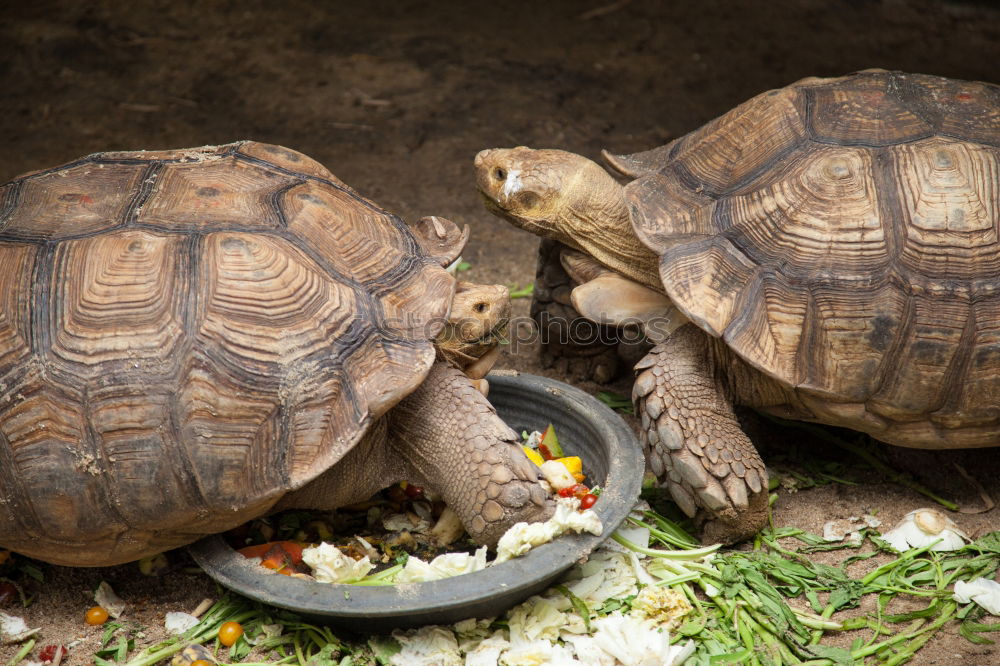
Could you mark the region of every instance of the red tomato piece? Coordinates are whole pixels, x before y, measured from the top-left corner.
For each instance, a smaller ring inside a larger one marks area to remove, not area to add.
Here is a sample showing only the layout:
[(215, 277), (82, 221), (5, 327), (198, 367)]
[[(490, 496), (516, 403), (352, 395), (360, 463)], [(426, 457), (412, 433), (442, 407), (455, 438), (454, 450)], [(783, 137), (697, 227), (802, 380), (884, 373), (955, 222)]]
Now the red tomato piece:
[(43, 663), (53, 661), (57, 652), (61, 647), (63, 657), (67, 652), (65, 646), (60, 645), (50, 644), (42, 648), (39, 653), (39, 658)]

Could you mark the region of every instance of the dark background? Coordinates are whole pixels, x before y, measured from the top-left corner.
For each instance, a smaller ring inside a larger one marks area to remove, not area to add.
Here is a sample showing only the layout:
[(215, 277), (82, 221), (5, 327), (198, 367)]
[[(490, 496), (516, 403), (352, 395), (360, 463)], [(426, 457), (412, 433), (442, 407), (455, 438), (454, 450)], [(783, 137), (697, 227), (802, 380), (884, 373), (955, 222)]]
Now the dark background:
[[(619, 153), (649, 148), (693, 129), (757, 93), (812, 75), (839, 75), (870, 66), (1000, 82), (1000, 7), (997, 2), (932, 2), (925, 0), (773, 0), (765, 2), (568, 0), (541, 2), (312, 1), (37, 2), (5, 1), (0, 26), (0, 181), (101, 150), (177, 148), (249, 138), (286, 145), (318, 159), (351, 185), (405, 217), (437, 213), (473, 224), (473, 260), (513, 244), (517, 268), (502, 273), (530, 279), (530, 260), (519, 261), (535, 241), (498, 226), (483, 212), (472, 185), (470, 159), (481, 148), (516, 144), (564, 148), (595, 157), (602, 146)], [(491, 269), (478, 278), (500, 279)]]

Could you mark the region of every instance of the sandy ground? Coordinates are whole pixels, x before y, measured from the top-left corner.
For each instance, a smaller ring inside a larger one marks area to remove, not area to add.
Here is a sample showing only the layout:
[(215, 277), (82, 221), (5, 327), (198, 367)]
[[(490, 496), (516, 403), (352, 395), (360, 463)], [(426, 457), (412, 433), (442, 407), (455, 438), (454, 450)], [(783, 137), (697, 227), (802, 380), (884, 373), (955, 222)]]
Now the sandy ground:
[[(809, 75), (836, 75), (873, 66), (1000, 82), (1000, 10), (991, 2), (773, 0), (769, 3), (576, 1), (471, 3), (401, 0), (354, 3), (282, 2), (61, 2), (0, 3), (0, 183), (27, 170), (51, 166), (94, 151), (185, 147), (248, 138), (295, 147), (330, 167), (341, 179), (407, 219), (435, 213), (471, 225), (473, 239), (466, 254), (470, 279), (523, 285), (533, 280), (536, 239), (497, 221), (482, 209), (472, 183), (471, 159), (479, 149), (497, 146), (559, 147), (596, 157), (602, 146), (621, 153), (652, 147), (693, 129), (753, 95)], [(189, 610), (213, 588), (204, 576), (186, 571), (184, 557), (176, 554), (174, 571), (155, 580), (138, 575), (134, 567), (82, 570), (43, 566), (44, 583), (27, 583), (36, 601), (19, 614), (44, 631), (40, 644), (85, 638), (68, 663), (85, 663), (100, 631), (84, 627), (82, 617), (98, 580), (107, 579), (130, 604), (128, 619), (146, 626), (147, 639), (155, 638), (166, 610)], [(888, 524), (928, 500), (875, 474), (865, 474), (859, 486), (832, 485), (782, 494), (775, 508), (775, 523), (819, 531), (824, 521), (874, 511)], [(978, 489), (955, 470), (960, 464), (994, 496), (1000, 463), (997, 452), (919, 452), (890, 450), (894, 462), (967, 510), (984, 506)], [(950, 629), (925, 647), (913, 664), (990, 664), (1000, 660), (993, 646), (973, 646)], [(798, 433), (763, 426), (754, 430), (770, 461), (798, 439), (801, 451), (828, 455), (827, 446)], [(1000, 511), (954, 515), (968, 532), (978, 534), (1000, 527)], [(531, 345), (503, 357), (500, 365), (543, 374)], [(0, 663), (10, 658), (13, 648), (0, 645)], [(519, 300), (516, 313), (526, 315), (528, 302)]]

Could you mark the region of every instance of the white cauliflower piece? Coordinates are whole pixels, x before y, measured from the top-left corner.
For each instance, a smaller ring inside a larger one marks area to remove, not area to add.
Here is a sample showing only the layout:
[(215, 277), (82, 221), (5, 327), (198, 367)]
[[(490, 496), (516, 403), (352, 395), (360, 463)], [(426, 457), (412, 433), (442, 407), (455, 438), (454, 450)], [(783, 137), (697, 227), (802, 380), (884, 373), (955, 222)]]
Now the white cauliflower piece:
[(497, 556), (494, 563), (499, 563), (526, 553), (532, 548), (547, 542), (564, 533), (571, 531), (577, 533), (585, 531), (598, 536), (603, 532), (603, 526), (597, 513), (591, 510), (578, 511), (580, 501), (576, 498), (558, 498), (555, 513), (549, 520), (541, 523), (531, 523), (519, 522), (512, 526), (500, 539), (497, 546)]
[(9, 615), (0, 611), (0, 642), (9, 644), (21, 642), (39, 632), (40, 628), (30, 629), (22, 617)]
[(972, 600), (993, 615), (1000, 616), (1000, 583), (980, 577), (969, 582), (957, 581), (954, 586), (953, 598), (960, 603), (968, 603)]
[(623, 615), (619, 610), (593, 621), (596, 630), (593, 636), (593, 645), (623, 664), (629, 664), (635, 666), (672, 666), (681, 664), (694, 650), (695, 646), (692, 640), (681, 646), (671, 646), (668, 630), (658, 627), (652, 620)]
[(510, 642), (503, 637), (502, 633), (498, 631), (494, 635), (480, 641), (472, 648), (465, 651), (465, 666), (496, 666), (500, 661), (501, 654), (510, 647)]
[(590, 606), (598, 606), (610, 598), (623, 598), (638, 592), (637, 582), (630, 558), (627, 554), (613, 551), (607, 551), (602, 549), (592, 554), (588, 561), (577, 567), (581, 578), (568, 584), (568, 589)]
[(426, 532), (432, 527), (429, 521), (418, 516), (414, 512), (413, 516), (406, 513), (392, 513), (383, 515), (381, 519), (383, 529), (389, 532), (399, 532), (403, 531), (418, 532)]
[(568, 648), (559, 644), (554, 644), (546, 640), (538, 640), (527, 643), (523, 643), (519, 645), (514, 645), (501, 655), (499, 663), (504, 666), (579, 666), (580, 662), (574, 658), (572, 651)]
[(459, 644), (460, 651), (464, 653), (472, 652), (485, 640), (494, 638), (506, 640), (505, 630), (501, 629), (494, 631), (491, 627), (494, 618), (483, 619), (469, 618), (456, 623), (451, 627), (455, 634)]
[(395, 579), (395, 583), (404, 583), (430, 581), (466, 574), (484, 569), (487, 565), (487, 550), (485, 546), (478, 549), (473, 556), (466, 553), (448, 553), (437, 556), (429, 563), (412, 556), (408, 558), (406, 563)]
[(621, 662), (617, 660), (611, 655), (603, 651), (597, 644), (593, 636), (584, 634), (586, 635), (567, 635), (563, 639), (572, 646), (578, 661), (586, 666), (621, 666)]
[(548, 460), (543, 463), (540, 468), (541, 473), (555, 491), (570, 487), (577, 484), (576, 479), (565, 465), (561, 462), (557, 460)]
[(642, 618), (648, 618), (664, 629), (671, 630), (680, 623), (681, 619), (693, 609), (683, 593), (673, 588), (656, 585), (643, 587), (632, 602), (632, 610), (630, 614)]
[(924, 547), (941, 538), (941, 541), (932, 547), (932, 551), (952, 551), (961, 548), (969, 538), (950, 518), (935, 509), (922, 508), (910, 512), (896, 525), (881, 537), (900, 553), (911, 549)]
[(394, 666), (462, 666), (463, 662), (454, 633), (450, 630), (440, 626), (433, 625), (405, 631), (398, 630), (392, 631), (392, 636), (401, 644), (402, 648), (400, 652), (392, 656), (390, 663)]
[(320, 582), (333, 583), (341, 583), (355, 581), (367, 575), (374, 567), (367, 555), (358, 561), (346, 555), (335, 546), (328, 543), (321, 544), (303, 549), (302, 558), (303, 562), (312, 569), (314, 579)]
[(97, 604), (107, 610), (109, 616), (116, 619), (124, 612), (126, 605), (124, 601), (118, 596), (106, 581), (101, 581), (94, 593), (94, 599)]
[(510, 611), (508, 615), (508, 626), (511, 643), (516, 646), (542, 639), (553, 641), (557, 640), (560, 634), (560, 630), (568, 623), (569, 619), (552, 600), (539, 596), (533, 596)]
[(167, 633), (175, 635), (181, 634), (197, 624), (200, 620), (191, 614), (183, 612), (168, 612), (165, 614), (164, 627)]

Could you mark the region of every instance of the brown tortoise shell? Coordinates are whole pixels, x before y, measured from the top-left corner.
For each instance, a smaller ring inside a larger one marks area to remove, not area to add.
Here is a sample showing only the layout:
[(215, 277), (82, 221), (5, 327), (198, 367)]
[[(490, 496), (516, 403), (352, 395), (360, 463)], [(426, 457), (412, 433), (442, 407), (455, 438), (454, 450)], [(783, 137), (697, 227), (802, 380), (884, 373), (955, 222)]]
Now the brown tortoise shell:
[(289, 490), (301, 486), (340, 460), (377, 418), (421, 383), (435, 357), (432, 340), (445, 321), (454, 287), (453, 278), (420, 250), (404, 223), (347, 187), (316, 161), (287, 148), (250, 142), (185, 150), (103, 153), (17, 178), (0, 190), (0, 542), (16, 550), (64, 550), (71, 543), (105, 544), (110, 560), (122, 537), (167, 548), (258, 515)]
[(879, 438), (913, 446), (1000, 445), (1000, 89), (996, 85), (875, 70), (832, 79), (811, 78), (759, 95), (683, 138), (645, 153), (609, 158), (622, 172), (638, 178), (625, 188), (636, 234), (661, 257), (660, 271), (667, 293), (686, 316), (711, 335), (722, 338), (740, 357), (798, 395), (819, 419), (881, 434)]

